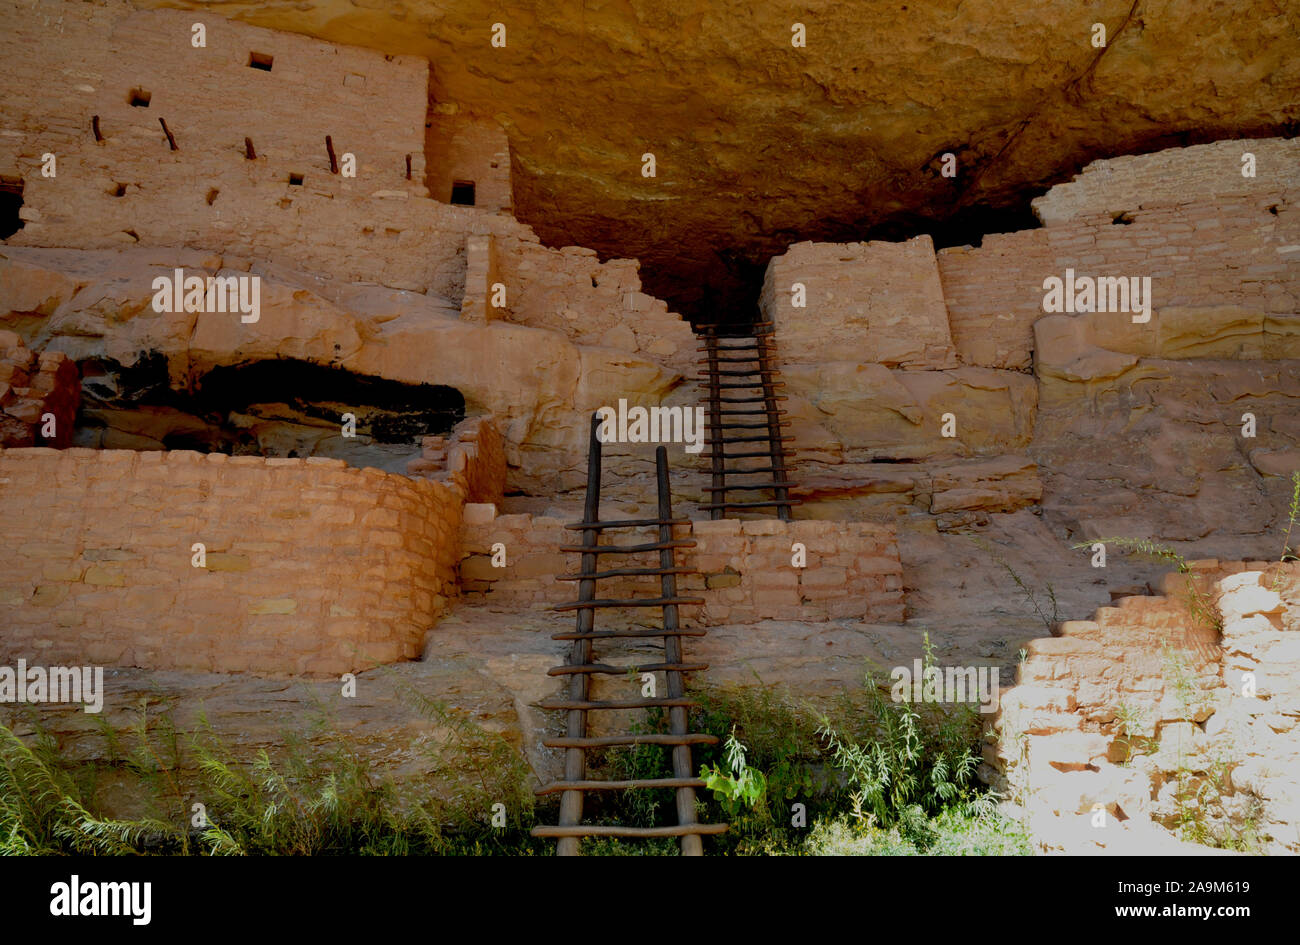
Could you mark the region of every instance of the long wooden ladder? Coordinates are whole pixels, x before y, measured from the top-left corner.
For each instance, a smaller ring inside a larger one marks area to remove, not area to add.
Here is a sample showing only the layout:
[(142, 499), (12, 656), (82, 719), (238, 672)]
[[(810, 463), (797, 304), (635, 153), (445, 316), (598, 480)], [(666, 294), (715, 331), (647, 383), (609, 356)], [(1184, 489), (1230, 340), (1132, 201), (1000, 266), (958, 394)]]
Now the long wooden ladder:
[[(557, 855), (579, 855), (580, 837), (680, 837), (682, 855), (703, 855), (702, 835), (724, 833), (729, 825), (697, 823), (694, 792), (705, 784), (693, 775), (691, 745), (717, 743), (717, 737), (688, 731), (688, 709), (699, 703), (685, 697), (684, 674), (706, 669), (708, 664), (684, 662), (682, 637), (706, 635), (703, 630), (680, 627), (678, 606), (703, 603), (703, 599), (678, 596), (676, 576), (692, 572), (675, 564), (675, 549), (694, 546), (694, 541), (673, 539), (673, 527), (690, 521), (672, 516), (666, 450), (662, 445), (656, 450), (657, 519), (599, 520), (601, 457), (598, 414), (592, 420), (589, 444), (588, 477), (583, 521), (565, 526), (582, 533), (581, 545), (561, 547), (561, 551), (581, 554), (579, 573), (559, 577), (579, 584), (578, 600), (554, 606), (557, 611), (577, 611), (575, 632), (554, 634), (553, 639), (572, 642), (566, 664), (548, 670), (548, 675), (568, 677), (567, 696), (543, 701), (540, 707), (567, 711), (566, 736), (546, 739), (543, 745), (565, 749), (564, 779), (541, 788), (537, 794), (561, 793), (559, 824), (533, 827), (533, 836), (557, 838)], [(663, 827), (636, 827), (582, 824), (584, 793), (589, 791), (675, 788), (677, 824)], [(660, 744), (671, 748), (673, 777), (616, 781), (588, 779), (587, 749), (637, 745)], [(670, 732), (589, 736), (588, 715), (591, 711), (649, 708), (667, 707)], [(664, 672), (667, 694), (651, 698), (591, 700), (590, 680), (594, 674), (623, 675)], [(596, 661), (594, 640), (642, 639), (663, 637), (664, 661), (625, 667)], [(662, 609), (662, 629), (595, 628), (595, 616), (598, 609), (657, 606)], [(599, 580), (645, 576), (659, 578), (658, 596), (622, 599), (598, 598), (595, 591)], [(656, 540), (625, 545), (599, 544), (599, 537), (604, 530), (657, 528)], [(619, 557), (658, 553), (658, 567), (616, 566)]]
[[(777, 392), (785, 386), (779, 379), (772, 322), (758, 322), (752, 326), (752, 333), (722, 335), (720, 325), (700, 325), (703, 345), (698, 348), (703, 373), (697, 380), (705, 389), (709, 453), (711, 469), (710, 501), (699, 506), (715, 520), (737, 513), (773, 509), (781, 520), (791, 520), (791, 508), (800, 501), (790, 498), (790, 487), (798, 484), (789, 480), (785, 445), (791, 438), (782, 434), (782, 429), (790, 425), (778, 403), (788, 398)], [(754, 493), (755, 497), (732, 499), (731, 493)], [(764, 491), (772, 494), (770, 499), (762, 498)], [(740, 447), (727, 453), (727, 446)]]

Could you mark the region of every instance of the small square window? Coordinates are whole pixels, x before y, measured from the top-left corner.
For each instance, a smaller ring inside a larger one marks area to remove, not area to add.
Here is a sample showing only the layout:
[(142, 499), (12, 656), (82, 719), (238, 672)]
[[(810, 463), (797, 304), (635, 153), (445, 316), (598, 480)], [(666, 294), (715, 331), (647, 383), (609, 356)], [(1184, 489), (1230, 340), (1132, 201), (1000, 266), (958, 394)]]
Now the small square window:
[(150, 106), (151, 98), (151, 93), (146, 90), (139, 88), (135, 88), (130, 91), (128, 98), (129, 104), (134, 107), (142, 107), (146, 108)]
[(304, 175), (300, 173), (291, 173), (289, 174), (288, 183), (292, 186), (302, 186), (304, 182)]
[(248, 64), (250, 68), (258, 69), (264, 71), (272, 71), (274, 58), (271, 54), (260, 53), (256, 52), (250, 52), (250, 56)]
[(471, 206), (475, 205), (475, 183), (471, 181), (453, 181), (450, 200), (450, 204)]

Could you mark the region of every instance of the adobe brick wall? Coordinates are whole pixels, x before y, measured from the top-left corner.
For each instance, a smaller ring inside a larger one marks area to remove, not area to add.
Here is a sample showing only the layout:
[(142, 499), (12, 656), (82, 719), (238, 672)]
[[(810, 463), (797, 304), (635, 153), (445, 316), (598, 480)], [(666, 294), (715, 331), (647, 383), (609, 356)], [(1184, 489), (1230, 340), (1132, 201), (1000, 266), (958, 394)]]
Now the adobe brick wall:
[[(682, 619), (700, 627), (773, 619), (812, 621), (851, 618), (883, 623), (903, 620), (902, 568), (893, 526), (862, 522), (798, 521), (724, 519), (716, 521), (698, 521), (674, 528), (675, 538), (696, 540), (697, 546), (678, 551), (677, 564), (700, 573), (678, 577), (678, 593), (706, 600), (704, 604), (681, 607)], [(467, 505), (462, 533), (464, 556), (459, 566), (465, 600), (503, 607), (540, 606), (576, 599), (577, 582), (557, 581), (556, 575), (577, 571), (578, 555), (559, 551), (560, 546), (576, 544), (581, 533), (564, 528), (567, 520), (523, 514), (499, 515), (488, 505)], [(656, 579), (601, 580), (598, 590), (602, 597), (658, 596)], [(805, 544), (808, 566), (801, 570), (791, 565), (793, 543)], [(507, 567), (495, 568), (491, 565), (492, 545), (505, 545)], [(659, 612), (648, 610), (637, 614), (617, 615), (648, 619)], [(630, 540), (626, 531), (618, 539), (624, 543)]]
[[(34, 662), (227, 672), (336, 674), (418, 656), (425, 632), (456, 593), (461, 497), (441, 484), (345, 466), (341, 460), (233, 457), (217, 454), (35, 449), (0, 450), (0, 505), (4, 519), (4, 540), (0, 544), (0, 652)], [(192, 566), (194, 542), (206, 544), (206, 568)]]

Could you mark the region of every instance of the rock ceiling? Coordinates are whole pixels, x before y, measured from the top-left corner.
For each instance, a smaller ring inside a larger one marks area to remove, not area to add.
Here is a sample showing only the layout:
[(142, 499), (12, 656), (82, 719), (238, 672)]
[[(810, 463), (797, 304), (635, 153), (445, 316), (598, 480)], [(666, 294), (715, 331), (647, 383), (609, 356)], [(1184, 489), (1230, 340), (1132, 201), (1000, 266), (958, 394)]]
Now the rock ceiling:
[[(249, 23), (431, 60), (434, 103), (498, 119), (509, 133), (514, 162), (516, 213), (552, 245), (576, 244), (640, 260), (647, 288), (694, 318), (752, 313), (760, 274), (769, 256), (802, 239), (845, 240), (928, 231), (959, 243), (982, 231), (1014, 228), (1030, 197), (1095, 158), (1234, 136), (1294, 135), (1300, 124), (1300, 0), (1099, 0), (1086, 4), (1063, 0), (856, 2), (840, 0), (492, 0), (270, 0), (203, 3), (140, 1), (140, 5), (208, 9)], [(959, 158), (956, 178), (939, 174), (945, 151)], [(656, 157), (657, 177), (643, 178), (641, 156), (648, 151)], [(1106, 48), (1092, 46), (1093, 23), (1106, 25)], [(493, 23), (506, 26), (506, 47), (491, 45)], [(791, 46), (794, 23), (805, 26), (807, 47)]]

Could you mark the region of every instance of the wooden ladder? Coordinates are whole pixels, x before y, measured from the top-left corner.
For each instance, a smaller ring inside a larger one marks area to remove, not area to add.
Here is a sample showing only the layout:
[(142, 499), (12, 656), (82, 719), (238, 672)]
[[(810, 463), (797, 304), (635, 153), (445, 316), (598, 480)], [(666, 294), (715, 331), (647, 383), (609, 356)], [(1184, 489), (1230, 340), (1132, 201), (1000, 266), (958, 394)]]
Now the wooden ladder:
[[(582, 532), (580, 546), (561, 546), (561, 551), (581, 554), (580, 571), (559, 579), (579, 582), (578, 600), (554, 606), (556, 611), (576, 611), (576, 631), (551, 635), (553, 639), (572, 641), (567, 663), (548, 671), (549, 676), (568, 676), (567, 696), (540, 702), (542, 708), (567, 711), (566, 736), (544, 740), (544, 746), (565, 749), (564, 778), (537, 791), (541, 795), (561, 793), (559, 824), (533, 827), (533, 836), (557, 838), (557, 855), (579, 855), (580, 837), (680, 837), (682, 855), (703, 855), (702, 835), (724, 833), (729, 825), (697, 823), (694, 792), (705, 785), (693, 773), (691, 745), (717, 743), (716, 736), (688, 732), (688, 709), (699, 702), (685, 698), (684, 673), (707, 669), (707, 664), (684, 662), (682, 637), (705, 635), (705, 630), (680, 628), (678, 605), (703, 603), (703, 599), (678, 596), (676, 576), (693, 572), (675, 565), (675, 550), (696, 545), (694, 541), (673, 539), (673, 526), (689, 523), (689, 519), (672, 517), (666, 450), (662, 445), (656, 451), (658, 518), (599, 521), (601, 446), (596, 433), (600, 422), (598, 414), (592, 420), (589, 443), (588, 478), (583, 520), (565, 527)], [(635, 827), (582, 824), (584, 791), (675, 788), (677, 824), (663, 827)], [(671, 749), (673, 777), (616, 781), (587, 779), (587, 749), (642, 744), (664, 745)], [(668, 708), (669, 733), (593, 736), (588, 735), (588, 712), (657, 707)], [(592, 674), (624, 675), (630, 672), (664, 672), (667, 695), (650, 698), (591, 700), (589, 691)], [(627, 667), (598, 662), (592, 645), (595, 640), (663, 638), (664, 661)], [(595, 612), (601, 608), (661, 607), (662, 629), (595, 629)], [(659, 578), (658, 596), (626, 599), (598, 598), (595, 591), (599, 580), (642, 576)], [(623, 545), (599, 544), (599, 535), (605, 530), (656, 527), (655, 541)], [(658, 567), (608, 567), (620, 556), (658, 553)]]
[[(696, 379), (706, 389), (709, 456), (711, 463), (710, 501), (699, 506), (717, 520), (732, 514), (774, 508), (780, 520), (790, 521), (792, 507), (800, 502), (790, 498), (789, 488), (798, 484), (789, 480), (785, 443), (791, 439), (780, 431), (789, 424), (777, 402), (788, 399), (777, 391), (785, 386), (778, 378), (772, 322), (754, 323), (751, 334), (722, 336), (718, 325), (699, 326), (703, 342), (700, 361), (705, 374)], [(746, 500), (729, 498), (734, 492), (753, 492), (757, 497)], [(740, 445), (739, 451), (725, 452), (728, 445)], [(761, 492), (771, 492), (772, 499), (761, 498)], [(727, 437), (727, 431), (739, 432)]]

